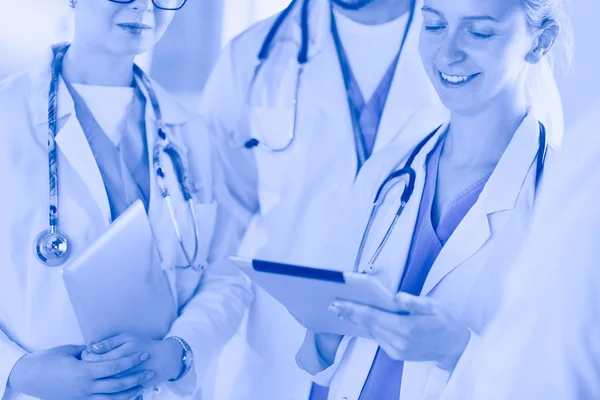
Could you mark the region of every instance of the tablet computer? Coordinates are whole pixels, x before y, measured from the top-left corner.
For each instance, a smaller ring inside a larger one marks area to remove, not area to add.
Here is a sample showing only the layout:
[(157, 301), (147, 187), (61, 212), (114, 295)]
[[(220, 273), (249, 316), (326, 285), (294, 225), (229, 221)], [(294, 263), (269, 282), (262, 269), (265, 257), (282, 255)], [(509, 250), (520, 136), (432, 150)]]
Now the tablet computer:
[(85, 341), (88, 346), (104, 339), (123, 333), (127, 333), (153, 339), (162, 339), (168, 332), (177, 315), (176, 304), (166, 275), (160, 265), (160, 259), (150, 225), (142, 202), (138, 200), (113, 222), (103, 234), (77, 257), (63, 268), (62, 273), (63, 279)]
[(341, 319), (335, 314), (328, 310), (330, 304), (336, 300), (347, 300), (380, 308), (386, 310), (395, 310), (394, 295), (379, 280), (366, 274), (316, 268), (238, 257), (230, 257), (231, 261), (254, 282), (272, 296), (307, 326), (311, 330), (317, 333), (333, 333), (358, 337), (368, 337), (367, 333), (357, 326)]

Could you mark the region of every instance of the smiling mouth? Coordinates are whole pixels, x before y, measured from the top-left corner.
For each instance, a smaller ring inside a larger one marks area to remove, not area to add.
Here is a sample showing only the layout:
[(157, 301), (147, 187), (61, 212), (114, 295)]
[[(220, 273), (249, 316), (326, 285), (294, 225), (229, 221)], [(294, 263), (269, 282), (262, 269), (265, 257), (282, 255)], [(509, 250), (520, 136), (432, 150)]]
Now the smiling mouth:
[(151, 26), (141, 23), (120, 23), (122, 24), (117, 24), (119, 27), (127, 31), (134, 33), (141, 33), (147, 30), (151, 30), (152, 28)]
[(451, 87), (457, 87), (465, 85), (470, 82), (480, 74), (480, 73), (469, 75), (452, 75), (446, 74), (440, 71), (438, 71), (441, 82), (445, 85)]

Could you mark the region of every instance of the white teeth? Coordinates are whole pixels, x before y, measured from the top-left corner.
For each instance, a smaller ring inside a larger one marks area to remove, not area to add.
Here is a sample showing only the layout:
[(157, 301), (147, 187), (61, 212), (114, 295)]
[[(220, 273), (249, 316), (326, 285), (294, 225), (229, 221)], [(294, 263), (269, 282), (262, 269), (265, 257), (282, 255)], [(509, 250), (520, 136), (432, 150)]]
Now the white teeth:
[(451, 83), (460, 83), (465, 81), (470, 77), (468, 76), (453, 75), (449, 75), (442, 73), (441, 73), (443, 79)]

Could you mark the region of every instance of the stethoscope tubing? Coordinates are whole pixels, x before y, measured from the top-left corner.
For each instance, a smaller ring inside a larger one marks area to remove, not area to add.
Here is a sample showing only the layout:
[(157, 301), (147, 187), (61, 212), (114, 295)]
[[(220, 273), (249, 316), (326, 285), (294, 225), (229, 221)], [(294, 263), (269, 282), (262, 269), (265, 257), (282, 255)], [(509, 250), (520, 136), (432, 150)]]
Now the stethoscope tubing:
[[(156, 119), (158, 132), (158, 138), (153, 153), (153, 166), (161, 194), (167, 205), (176, 236), (188, 265), (184, 267), (175, 266), (175, 268), (200, 268), (196, 264), (199, 246), (197, 217), (191, 194), (186, 164), (180, 153), (169, 139), (163, 120), (159, 102), (151, 82), (144, 72), (138, 66), (134, 64), (134, 72), (142, 81), (148, 93)], [(41, 232), (34, 241), (34, 254), (41, 263), (47, 266), (59, 266), (65, 263), (69, 257), (71, 248), (69, 238), (63, 233), (59, 231), (58, 160), (55, 138), (57, 134), (57, 120), (59, 79), (62, 68), (62, 62), (69, 47), (68, 43), (53, 47), (54, 56), (51, 66), (52, 73), (49, 91), (48, 104), (48, 153), (49, 175), (49, 229)], [(194, 238), (194, 251), (191, 257), (185, 246), (180, 225), (177, 220), (169, 191), (166, 185), (163, 165), (161, 158), (162, 154), (167, 154), (172, 161), (182, 195), (192, 219), (192, 227)]]
[[(374, 253), (367, 265), (371, 268), (381, 253), (399, 220), (402, 213), (413, 194), (416, 181), (416, 171), (411, 167), (416, 157), (430, 140), (440, 130), (440, 126), (421, 141), (413, 151), (405, 163), (404, 167), (389, 174), (379, 187), (375, 195), (371, 211), (360, 242), (353, 266), (353, 272), (359, 272), (360, 263), (367, 243), (368, 237), (375, 219), (377, 212), (384, 201), (391, 188), (395, 186), (403, 177), (407, 177), (405, 186), (400, 199), (400, 204), (396, 212), (392, 221)], [(540, 181), (543, 171), (548, 145), (546, 130), (543, 124), (539, 122), (539, 146), (536, 158), (536, 176), (535, 183), (536, 189)]]

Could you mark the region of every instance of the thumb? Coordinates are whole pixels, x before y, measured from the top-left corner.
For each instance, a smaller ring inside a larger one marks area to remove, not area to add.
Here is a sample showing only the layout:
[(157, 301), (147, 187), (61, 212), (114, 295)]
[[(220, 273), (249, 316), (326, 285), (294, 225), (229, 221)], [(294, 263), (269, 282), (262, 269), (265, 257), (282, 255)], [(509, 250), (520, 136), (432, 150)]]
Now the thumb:
[(415, 296), (405, 292), (400, 292), (396, 294), (394, 299), (399, 312), (400, 311), (417, 314), (432, 314), (435, 310), (435, 301), (431, 297), (425, 296)]

